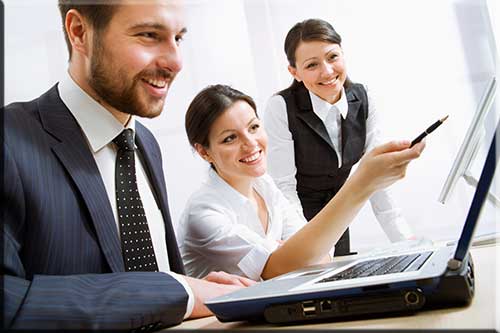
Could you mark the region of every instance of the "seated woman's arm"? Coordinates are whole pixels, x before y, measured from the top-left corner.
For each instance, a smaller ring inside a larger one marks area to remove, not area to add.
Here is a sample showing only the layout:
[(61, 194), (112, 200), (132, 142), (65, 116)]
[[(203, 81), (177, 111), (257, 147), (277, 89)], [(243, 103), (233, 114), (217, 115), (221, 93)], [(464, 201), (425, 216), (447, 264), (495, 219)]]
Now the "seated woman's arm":
[(420, 156), (425, 144), (421, 143), (408, 150), (409, 142), (391, 142), (380, 146), (367, 153), (362, 159), (358, 168), (332, 200), (307, 224), (280, 247), (272, 253), (263, 269), (262, 278), (268, 279), (293, 270), (321, 262), (325, 255), (329, 250), (332, 244), (335, 244), (354, 217), (372, 194), (378, 190), (386, 187), (404, 177), (408, 163), (412, 160)]
[(265, 265), (270, 255), (280, 244), (275, 240), (263, 237), (245, 225), (238, 223), (238, 213), (225, 209), (221, 209), (217, 204), (219, 200), (215, 198), (212, 205), (194, 203), (187, 207), (187, 214), (181, 226), (183, 233), (181, 250), (187, 274), (196, 277), (203, 277), (211, 271), (222, 271), (246, 277), (258, 281)]

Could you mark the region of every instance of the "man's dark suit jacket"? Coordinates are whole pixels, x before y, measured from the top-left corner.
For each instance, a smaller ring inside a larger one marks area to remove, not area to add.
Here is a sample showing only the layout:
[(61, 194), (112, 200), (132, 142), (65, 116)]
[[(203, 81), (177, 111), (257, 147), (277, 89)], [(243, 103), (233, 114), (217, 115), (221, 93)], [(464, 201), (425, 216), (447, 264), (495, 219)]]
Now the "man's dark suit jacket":
[[(159, 272), (125, 272), (118, 232), (106, 190), (93, 156), (78, 124), (60, 98), (55, 86), (42, 96), (30, 102), (9, 104), (4, 110), (4, 138), (3, 153), (4, 165), (2, 198), (3, 212), (3, 254), (2, 273), (4, 281), (4, 327), (24, 329), (132, 329), (136, 328), (153, 329), (180, 323), (185, 313), (188, 296), (181, 284), (167, 274)], [(136, 142), (165, 223), (166, 240), (171, 271), (184, 274), (184, 271), (169, 213), (160, 149), (152, 134), (143, 125), (136, 123)]]

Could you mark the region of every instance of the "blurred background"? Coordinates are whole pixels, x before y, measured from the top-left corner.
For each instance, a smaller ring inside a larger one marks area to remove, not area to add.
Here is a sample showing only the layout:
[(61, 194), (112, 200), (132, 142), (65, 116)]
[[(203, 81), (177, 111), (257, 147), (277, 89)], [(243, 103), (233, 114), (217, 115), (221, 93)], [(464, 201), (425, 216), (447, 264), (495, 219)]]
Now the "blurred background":
[[(184, 114), (192, 98), (208, 84), (228, 84), (254, 97), (262, 117), (268, 97), (292, 83), (283, 49), (284, 36), (295, 23), (308, 18), (319, 18), (329, 21), (342, 37), (348, 73), (352, 80), (367, 85), (374, 94), (382, 133), (386, 139), (412, 139), (432, 123), (449, 113), (449, 120), (427, 139), (427, 147), (420, 159), (410, 165), (406, 178), (393, 186), (392, 190), (406, 218), (418, 236), (436, 240), (457, 238), (465, 220), (474, 189), (460, 178), (445, 205), (439, 203), (437, 199), (488, 81), (493, 76), (498, 74), (498, 47), (500, 39), (500, 0), (421, 0), (417, 1), (381, 0), (185, 0), (188, 35), (183, 43), (184, 67), (169, 93), (164, 111), (158, 119), (142, 121), (156, 136), (162, 149), (169, 201), (174, 224), (178, 221), (188, 197), (198, 188), (205, 177), (208, 167), (189, 146), (184, 129)], [(5, 103), (36, 98), (57, 82), (67, 67), (67, 54), (56, 0), (5, 0)], [(359, 250), (390, 244), (367, 203), (351, 226), (352, 249)], [(486, 135), (471, 166), (471, 172), (478, 178), (492, 131), (499, 117), (499, 102), (495, 102), (486, 119)], [(486, 202), (476, 235), (494, 235), (500, 228), (500, 208)], [(500, 191), (498, 169), (491, 192), (498, 197)]]

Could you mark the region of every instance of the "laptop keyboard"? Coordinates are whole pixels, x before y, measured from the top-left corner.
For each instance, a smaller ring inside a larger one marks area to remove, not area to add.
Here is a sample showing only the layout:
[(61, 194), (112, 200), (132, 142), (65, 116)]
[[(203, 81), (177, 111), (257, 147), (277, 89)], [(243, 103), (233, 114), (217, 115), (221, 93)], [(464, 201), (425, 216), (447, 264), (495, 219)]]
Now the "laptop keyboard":
[(427, 252), (389, 257), (365, 261), (357, 264), (345, 270), (327, 278), (321, 280), (316, 283), (328, 282), (364, 277), (384, 275), (386, 274), (414, 271), (418, 270), (432, 254), (432, 251)]

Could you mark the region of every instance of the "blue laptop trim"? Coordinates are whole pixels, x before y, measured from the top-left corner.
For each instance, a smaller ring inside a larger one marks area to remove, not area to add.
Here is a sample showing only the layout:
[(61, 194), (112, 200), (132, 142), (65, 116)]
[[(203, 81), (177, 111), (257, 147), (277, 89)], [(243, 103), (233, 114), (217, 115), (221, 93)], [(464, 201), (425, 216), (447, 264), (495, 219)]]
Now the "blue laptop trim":
[(463, 261), (469, 249), (475, 228), (485, 200), (488, 194), (491, 183), (492, 183), (496, 167), (499, 158), (499, 154), (497, 154), (497, 138), (500, 138), (500, 121), (499, 119), (488, 153), (476, 190), (474, 197), (472, 202), (455, 252), (454, 259), (459, 262)]

